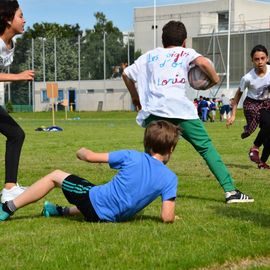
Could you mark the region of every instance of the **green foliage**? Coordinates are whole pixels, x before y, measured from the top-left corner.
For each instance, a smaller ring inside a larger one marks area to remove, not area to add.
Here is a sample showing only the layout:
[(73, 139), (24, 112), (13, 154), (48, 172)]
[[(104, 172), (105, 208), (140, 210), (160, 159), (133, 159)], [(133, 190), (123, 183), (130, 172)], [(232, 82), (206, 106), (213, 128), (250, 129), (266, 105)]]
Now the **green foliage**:
[(141, 56), (142, 54), (141, 50), (137, 50), (134, 55), (134, 60), (135, 60)]
[[(163, 224), (159, 218), (161, 203), (160, 199), (155, 201), (131, 221), (117, 224), (105, 223), (94, 224), (85, 222), (80, 218), (44, 218), (40, 214), (44, 199), (60, 204), (67, 205), (61, 190), (54, 190), (45, 198), (20, 210), (8, 221), (0, 224), (0, 255), (2, 259), (0, 269), (120, 269), (132, 269), (136, 270), (153, 269), (212, 269), (270, 269), (270, 192), (269, 171), (258, 170), (255, 164), (249, 161), (247, 153), (256, 135), (241, 141), (240, 135), (245, 122), (242, 114), (239, 110), (235, 124), (227, 130), (224, 122), (204, 123), (208, 132), (235, 180), (236, 186), (242, 191), (253, 196), (256, 201), (252, 204), (226, 205), (224, 201), (224, 194), (203, 160), (187, 142), (181, 138), (168, 165), (179, 176), (176, 211), (179, 218), (174, 224)], [(109, 151), (128, 148), (143, 150), (142, 140), (144, 130), (135, 123), (135, 112), (119, 112), (69, 113), (68, 117), (72, 119), (79, 116), (81, 120), (66, 120), (63, 112), (56, 112), (56, 124), (63, 128), (63, 132), (50, 133), (34, 131), (35, 127), (52, 125), (51, 113), (16, 113), (12, 115), (26, 131), (26, 137), (20, 163), (20, 183), (27, 186), (56, 168), (82, 176), (97, 184), (105, 183), (116, 173), (105, 164), (87, 164), (76, 159), (75, 154), (76, 150), (83, 146), (98, 151)], [(4, 179), (4, 160), (0, 169), (1, 178)], [(0, 150), (4, 154), (5, 146), (3, 138)], [(12, 254), (12, 261), (7, 259), (7, 254)]]
[[(119, 66), (123, 63), (128, 63), (127, 55), (128, 45), (123, 43), (123, 35), (117, 27), (114, 27), (112, 22), (107, 20), (104, 14), (100, 12), (95, 13), (96, 23), (93, 30), (87, 30), (84, 38), (83, 38), (81, 54), (82, 56), (82, 65), (81, 73), (82, 79), (104, 79), (104, 36), (106, 47), (105, 51), (106, 63), (106, 78), (110, 78), (112, 75), (114, 66)], [(130, 52), (131, 62), (135, 61), (134, 60), (134, 40), (130, 38)]]
[(8, 101), (5, 105), (6, 111), (9, 113), (13, 112), (13, 106), (11, 101)]
[(26, 40), (32, 39), (43, 38), (54, 39), (52, 38), (56, 37), (59, 39), (64, 38), (73, 38), (76, 40), (77, 35), (82, 35), (82, 32), (78, 24), (74, 25), (75, 26), (71, 25), (65, 24), (62, 26), (56, 23), (48, 23), (45, 22), (41, 23), (36, 23), (34, 24), (32, 29), (28, 27), (23, 36), (23, 38), (28, 39)]
[[(112, 21), (107, 21), (105, 14), (98, 12), (94, 14), (96, 21), (93, 29), (86, 30), (85, 36), (83, 36), (78, 24), (74, 25), (61, 25), (54, 23), (35, 23), (32, 28), (27, 28), (22, 37), (17, 39), (14, 61), (10, 72), (17, 73), (27, 69), (32, 69), (34, 64), (35, 76), (35, 81), (43, 81), (45, 75), (45, 81), (54, 81), (56, 76), (58, 81), (67, 80), (78, 80), (78, 68), (79, 62), (78, 58), (79, 52), (78, 40), (80, 37), (80, 43), (81, 47), (80, 52), (81, 79), (104, 79), (104, 55), (103, 34), (106, 33), (106, 79), (112, 76), (114, 66), (119, 66), (123, 63), (127, 63), (128, 47), (123, 41), (123, 34), (118, 28), (114, 26)], [(130, 39), (129, 49), (130, 51), (130, 61), (134, 62), (134, 40)], [(12, 88), (17, 90), (20, 87), (15, 85)], [(55, 65), (55, 50), (56, 52), (56, 68)], [(34, 46), (34, 52), (31, 51)], [(32, 57), (34, 54), (34, 63)], [(45, 71), (44, 68), (44, 61), (45, 63)]]

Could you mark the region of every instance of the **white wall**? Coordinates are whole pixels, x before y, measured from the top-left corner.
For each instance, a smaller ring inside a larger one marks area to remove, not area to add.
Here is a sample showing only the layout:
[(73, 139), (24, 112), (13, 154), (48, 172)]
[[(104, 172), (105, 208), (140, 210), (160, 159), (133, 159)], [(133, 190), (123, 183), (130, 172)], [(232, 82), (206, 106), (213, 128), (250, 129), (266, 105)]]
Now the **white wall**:
[[(58, 89), (64, 90), (64, 99), (68, 99), (68, 94), (70, 90), (75, 90), (76, 94), (76, 110), (83, 111), (97, 111), (100, 101), (102, 104), (102, 111), (119, 110), (131, 110), (132, 106), (131, 99), (130, 95), (122, 79), (120, 77), (119, 79), (109, 80), (83, 80), (79, 82), (77, 81), (64, 81), (58, 82)], [(47, 89), (43, 82), (35, 82), (35, 111), (45, 111), (51, 109), (51, 101), (47, 102), (42, 102), (42, 91)]]
[(2, 82), (0, 82), (0, 106), (3, 106), (5, 104), (4, 93), (4, 83)]

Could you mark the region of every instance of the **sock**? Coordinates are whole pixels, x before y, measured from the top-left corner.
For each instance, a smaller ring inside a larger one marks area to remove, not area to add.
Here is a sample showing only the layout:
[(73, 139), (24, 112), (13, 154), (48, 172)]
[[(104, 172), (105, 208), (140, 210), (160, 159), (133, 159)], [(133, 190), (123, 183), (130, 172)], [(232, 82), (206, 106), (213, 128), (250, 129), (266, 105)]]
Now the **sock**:
[(70, 211), (69, 212), (69, 207), (63, 207), (63, 216), (68, 216)]
[(68, 216), (69, 214), (69, 207), (64, 207), (57, 205), (56, 204), (56, 209), (58, 212), (60, 216)]
[(233, 191), (227, 192), (225, 192), (225, 197), (227, 198), (231, 196), (231, 195), (235, 195), (236, 193), (236, 192), (234, 189)]
[(9, 214), (12, 215), (17, 209), (12, 200), (10, 201), (8, 201), (3, 204), (3, 210)]

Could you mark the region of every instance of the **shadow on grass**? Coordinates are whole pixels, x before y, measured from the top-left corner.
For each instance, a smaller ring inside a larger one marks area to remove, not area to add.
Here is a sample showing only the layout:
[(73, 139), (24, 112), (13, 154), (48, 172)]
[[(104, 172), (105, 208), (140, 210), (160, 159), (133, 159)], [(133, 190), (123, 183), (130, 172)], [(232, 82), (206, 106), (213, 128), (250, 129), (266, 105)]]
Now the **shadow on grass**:
[(256, 168), (258, 168), (253, 166), (256, 164), (252, 165), (254, 164), (248, 165), (238, 164), (230, 163), (226, 163), (226, 166), (234, 168), (245, 169)]
[[(44, 216), (40, 214), (36, 214), (34, 215), (27, 215), (15, 216), (17, 215), (12, 216), (9, 220), (13, 221), (18, 220), (22, 220), (39, 219), (41, 218), (47, 220), (62, 219), (66, 219), (77, 222), (87, 222), (83, 217), (84, 216), (76, 216), (60, 217), (62, 216), (54, 217), (44, 217)], [(130, 219), (125, 222), (141, 221), (145, 220), (149, 220), (157, 222), (161, 222), (161, 219), (157, 216), (143, 215), (145, 214), (138, 214), (140, 215), (136, 215)], [(97, 222), (100, 223), (111, 223), (106, 221), (100, 221), (102, 222)], [(97, 223), (95, 222), (88, 222), (90, 223)]]
[(162, 222), (160, 217), (156, 216), (145, 215), (143, 214), (141, 215), (135, 215), (132, 219), (128, 220), (128, 222), (133, 221), (143, 221), (147, 220), (154, 221), (160, 223)]
[(216, 207), (216, 211), (218, 215), (226, 216), (227, 217), (242, 220), (240, 221), (247, 220), (245, 221), (250, 221), (257, 225), (266, 227), (270, 227), (270, 214), (263, 213), (257, 212), (253, 212), (248, 209), (233, 208), (225, 207)]
[(81, 222), (85, 222), (85, 221), (82, 216), (74, 216), (64, 217), (62, 216), (46, 217), (41, 214), (27, 215), (16, 216), (16, 214), (13, 216), (11, 216), (10, 220), (16, 220), (35, 219), (39, 219), (41, 218), (45, 220), (56, 219), (67, 219), (76, 221)]
[(223, 202), (224, 204), (224, 200), (215, 199), (215, 198), (206, 197), (202, 197), (191, 195), (177, 195), (177, 198), (184, 199), (191, 199), (195, 200), (208, 201), (219, 202)]

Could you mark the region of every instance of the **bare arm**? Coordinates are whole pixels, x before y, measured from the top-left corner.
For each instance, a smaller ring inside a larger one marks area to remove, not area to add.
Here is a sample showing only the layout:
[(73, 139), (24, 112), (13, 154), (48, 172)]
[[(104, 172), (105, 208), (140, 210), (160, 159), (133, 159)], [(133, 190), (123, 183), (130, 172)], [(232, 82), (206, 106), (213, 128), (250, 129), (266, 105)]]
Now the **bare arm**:
[(208, 75), (208, 76), (212, 82), (209, 86), (208, 88), (210, 88), (218, 83), (220, 79), (215, 69), (212, 64), (208, 61), (208, 59), (202, 56), (200, 56), (196, 58), (192, 63), (200, 67), (201, 70)]
[(169, 223), (173, 223), (175, 219), (175, 200), (165, 200), (167, 201), (163, 201), (162, 205), (161, 214), (161, 218), (163, 222)]
[(33, 70), (26, 70), (22, 72), (17, 74), (7, 73), (0, 73), (0, 80), (1, 82), (14, 81), (30, 81), (34, 79), (34, 75), (35, 75)]
[(128, 78), (128, 77), (123, 71), (122, 77), (128, 90), (130, 93), (133, 105), (135, 106), (136, 111), (142, 110), (140, 109), (142, 108), (141, 106), (139, 97), (134, 81)]
[(107, 153), (97, 153), (85, 148), (82, 148), (78, 150), (76, 154), (78, 159), (88, 162), (93, 163), (107, 163), (109, 159), (109, 154)]
[(241, 93), (240, 89), (239, 87), (234, 97), (233, 103), (232, 106), (231, 116), (227, 119), (226, 124), (226, 125), (228, 128), (230, 124), (231, 126), (235, 120), (236, 116), (237, 107), (240, 99), (242, 95), (242, 91)]

